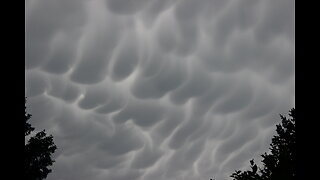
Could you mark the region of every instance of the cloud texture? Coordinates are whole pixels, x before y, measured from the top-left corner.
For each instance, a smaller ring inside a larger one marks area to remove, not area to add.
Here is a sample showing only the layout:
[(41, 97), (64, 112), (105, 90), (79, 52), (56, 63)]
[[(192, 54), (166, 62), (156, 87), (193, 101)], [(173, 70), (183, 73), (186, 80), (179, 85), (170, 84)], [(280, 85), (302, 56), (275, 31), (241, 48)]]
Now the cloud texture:
[(274, 125), (279, 122), (278, 113), (285, 114), (294, 104), (294, 0), (138, 0), (26, 0), (26, 15), (25, 92), (28, 99), (28, 109), (32, 116), (31, 123), (38, 129), (45, 129), (54, 136), (58, 149), (54, 156), (56, 162), (47, 180), (76, 180), (80, 179), (95, 180), (123, 180), (127, 179), (140, 180), (188, 180), (213, 178), (224, 180), (235, 170), (248, 166), (248, 160), (266, 151), (275, 129)]

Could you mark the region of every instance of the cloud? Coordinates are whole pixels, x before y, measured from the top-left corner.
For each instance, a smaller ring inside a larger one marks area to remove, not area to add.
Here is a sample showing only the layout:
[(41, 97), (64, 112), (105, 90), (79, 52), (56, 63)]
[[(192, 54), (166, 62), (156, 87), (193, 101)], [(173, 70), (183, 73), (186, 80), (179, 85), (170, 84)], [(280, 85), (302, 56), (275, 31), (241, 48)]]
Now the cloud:
[(173, 91), (170, 97), (173, 102), (177, 104), (183, 104), (190, 98), (199, 96), (203, 94), (210, 89), (210, 88), (212, 84), (210, 76), (205, 72), (200, 70), (196, 69), (189, 74), (187, 81), (182, 86), (177, 89)]
[(220, 102), (214, 109), (215, 112), (220, 113), (227, 114), (239, 111), (247, 106), (251, 101), (253, 92), (253, 88), (248, 85), (244, 83), (238, 86), (240, 86), (241, 87), (236, 87), (230, 96), (225, 99), (221, 101)]
[(257, 128), (253, 128), (249, 126), (250, 127), (246, 127), (241, 131), (240, 131), (236, 129), (237, 132), (228, 138), (228, 141), (223, 142), (219, 148), (217, 148), (217, 151), (215, 157), (216, 157), (215, 161), (217, 161), (219, 165), (220, 164), (230, 156), (233, 152), (245, 145), (245, 144), (256, 136), (258, 132)]
[(164, 153), (159, 150), (160, 149), (153, 148), (155, 147), (148, 144), (145, 144), (145, 147), (141, 150), (135, 155), (131, 165), (133, 168), (137, 168), (138, 169), (152, 167), (162, 155)]
[(50, 53), (50, 43), (54, 37), (58, 32), (65, 31), (72, 32), (84, 23), (84, 11), (83, 13), (84, 6), (83, 1), (67, 0), (65, 1), (60, 0), (56, 1), (39, 1), (31, 3), (30, 7), (30, 11), (26, 11), (26, 54), (26, 68), (33, 68), (38, 67), (42, 65), (48, 61), (48, 53)]
[(134, 150), (136, 150), (142, 148), (143, 142), (143, 140), (141, 136), (137, 130), (131, 128), (131, 129), (127, 126), (123, 125), (116, 129), (114, 134), (108, 139), (106, 139), (106, 141), (99, 144), (99, 147), (104, 150), (108, 153), (115, 156), (122, 155)]
[(183, 146), (188, 138), (190, 136), (199, 128), (203, 120), (202, 118), (197, 119), (193, 119), (197, 117), (192, 117), (186, 121), (183, 122), (185, 123), (182, 123), (174, 134), (169, 143), (169, 147), (173, 149), (178, 149), (182, 147), (180, 146)]
[(81, 92), (79, 87), (72, 83), (62, 78), (55, 77), (51, 77), (50, 80), (50, 89), (48, 90), (48, 94), (53, 97), (58, 98), (68, 103), (73, 103), (79, 97)]
[(109, 98), (105, 104), (100, 106), (96, 108), (95, 109), (96, 112), (102, 114), (108, 114), (116, 111), (121, 109), (126, 105), (125, 102), (122, 97), (117, 94), (113, 94), (113, 96)]
[(256, 118), (262, 117), (266, 115), (271, 112), (274, 108), (275, 104), (277, 101), (274, 96), (270, 92), (271, 90), (267, 87), (263, 87), (267, 89), (262, 89), (257, 92), (258, 93), (254, 95), (252, 102), (247, 109), (247, 110), (242, 112), (243, 118), (245, 120), (253, 120)]
[(127, 35), (128, 37), (127, 39), (123, 40), (123, 46), (119, 49), (119, 53), (115, 58), (115, 62), (113, 66), (113, 72), (112, 76), (113, 80), (117, 81), (122, 80), (130, 75), (133, 71), (137, 65), (139, 61), (139, 50), (137, 45), (138, 41), (136, 40), (137, 38), (134, 33)]
[(151, 132), (151, 136), (155, 144), (160, 144), (173, 133), (174, 130), (178, 127), (180, 123), (184, 120), (185, 116), (184, 112), (180, 110), (178, 110), (174, 111), (168, 112), (167, 118), (163, 120), (155, 127), (154, 131)]
[(270, 2), (265, 4), (265, 8), (262, 15), (261, 20), (255, 32), (256, 34), (256, 38), (262, 42), (266, 42), (270, 41), (276, 37), (282, 36), (292, 40), (294, 39), (294, 10), (293, 12), (294, 6), (294, 1), (292, 0), (287, 0), (279, 2), (274, 0)]
[(158, 27), (156, 30), (156, 40), (158, 44), (160, 49), (164, 52), (168, 52), (167, 53), (171, 52), (175, 50), (178, 44), (178, 40), (179, 34), (178, 32), (176, 23), (177, 23), (174, 18), (170, 18), (169, 13), (168, 15), (164, 14), (159, 23), (157, 23)]
[(200, 140), (195, 141), (197, 142), (190, 143), (184, 148), (179, 150), (174, 153), (173, 154), (167, 163), (168, 165), (167, 169), (166, 170), (166, 177), (173, 178), (180, 173), (178, 172), (185, 169), (190, 169), (193, 165), (193, 163), (200, 155), (204, 147), (204, 141)]
[(79, 36), (78, 34), (74, 35), (73, 33), (67, 33), (61, 32), (56, 35), (52, 40), (52, 51), (48, 61), (43, 67), (44, 70), (48, 72), (55, 74), (63, 74), (69, 71), (73, 64), (74, 64), (76, 57), (76, 47)]
[(114, 13), (119, 14), (132, 14), (137, 12), (140, 10), (150, 2), (151, 1), (145, 0), (138, 0), (134, 1), (128, 0), (106, 0), (106, 3), (109, 10)]
[(143, 127), (148, 127), (153, 125), (157, 123), (163, 119), (164, 111), (165, 113), (165, 107), (162, 106), (154, 103), (151, 101), (144, 102), (144, 101), (141, 102), (133, 101), (129, 102), (127, 106), (113, 117), (114, 121), (117, 123), (123, 123), (131, 119), (135, 124), (140, 126)]
[[(156, 74), (151, 77), (146, 77), (142, 75), (142, 77), (136, 79), (136, 81), (132, 87), (132, 93), (138, 98), (144, 99), (148, 98), (157, 99), (162, 97), (168, 93), (179, 87), (186, 79), (186, 71), (181, 64), (177, 63), (164, 62), (160, 68), (157, 74)], [(158, 59), (153, 60), (156, 61), (160, 59)]]
[(26, 75), (26, 84), (25, 91), (27, 96), (30, 97), (36, 96), (44, 93), (47, 89), (49, 85), (47, 82), (46, 76), (39, 72), (27, 72)]
[(47, 179), (71, 180), (76, 179), (101, 180), (105, 179), (116, 180), (128, 179), (145, 180), (152, 179), (159, 180), (226, 179), (236, 169), (247, 167), (250, 159), (266, 151), (274, 131), (274, 125), (279, 122), (278, 113), (286, 114), (294, 105), (294, 1), (218, 0), (134, 0), (96, 0), (86, 1), (72, 0), (38, 1), (26, 1), (25, 94), (28, 98), (28, 111), (32, 114), (31, 123), (39, 130), (45, 129), (52, 134), (59, 149), (54, 155), (56, 162)]
[(27, 109), (28, 113), (32, 115), (32, 118), (30, 119), (30, 123), (35, 125), (36, 128), (40, 130), (47, 127), (53, 126), (54, 122), (52, 122), (52, 120), (56, 115), (55, 113), (59, 111), (58, 105), (53, 102), (48, 96), (42, 95), (41, 96), (29, 97), (27, 98), (28, 104)]
[(89, 86), (86, 90), (85, 95), (84, 93), (84, 98), (79, 101), (78, 105), (83, 109), (92, 109), (101, 105), (105, 104), (108, 100), (110, 95), (109, 95), (107, 90), (103, 87), (99, 87)]
[[(115, 47), (120, 38), (119, 31), (117, 31), (117, 23), (109, 27), (101, 26), (96, 29), (92, 30), (94, 32), (88, 32), (87, 39), (83, 46), (84, 46), (81, 52), (81, 58), (80, 56), (79, 61), (75, 66), (73, 72), (72, 70), (71, 79), (75, 82), (85, 84), (93, 84), (97, 83), (101, 81), (106, 77), (109, 63), (113, 53), (112, 51)], [(112, 24), (112, 22), (109, 23)]]
[(158, 16), (163, 15), (163, 11), (164, 12), (171, 8), (177, 1), (178, 0), (164, 0), (162, 1), (154, 0), (149, 2), (147, 3), (149, 3), (141, 13), (142, 14), (141, 17), (140, 17), (146, 27), (150, 27), (154, 25), (155, 22), (158, 18)]

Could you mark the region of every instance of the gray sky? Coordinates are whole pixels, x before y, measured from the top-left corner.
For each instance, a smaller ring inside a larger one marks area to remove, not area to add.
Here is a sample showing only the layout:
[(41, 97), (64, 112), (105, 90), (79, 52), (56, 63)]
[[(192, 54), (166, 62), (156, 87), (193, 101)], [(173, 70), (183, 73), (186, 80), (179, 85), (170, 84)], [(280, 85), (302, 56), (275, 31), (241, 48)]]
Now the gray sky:
[(259, 155), (267, 150), (275, 130), (275, 124), (280, 122), (279, 113), (286, 114), (294, 105), (294, 0), (81, 0), (26, 0), (26, 39), (25, 72), (26, 76), (25, 91), (28, 101), (28, 110), (32, 115), (31, 123), (39, 130), (45, 129), (53, 136), (58, 149), (54, 155), (55, 161), (52, 173), (48, 175), (48, 180), (151, 180), (208, 180), (213, 177), (218, 180), (227, 180), (234, 170), (248, 167), (250, 158), (259, 159)]

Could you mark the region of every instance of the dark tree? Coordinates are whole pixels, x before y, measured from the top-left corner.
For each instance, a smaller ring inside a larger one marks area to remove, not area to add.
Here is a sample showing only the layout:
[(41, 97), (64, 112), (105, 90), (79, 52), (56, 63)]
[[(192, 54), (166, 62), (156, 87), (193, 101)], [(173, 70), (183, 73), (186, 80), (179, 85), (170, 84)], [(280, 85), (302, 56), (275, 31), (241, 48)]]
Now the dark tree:
[(281, 123), (276, 126), (276, 130), (277, 134), (272, 138), (272, 142), (270, 146), (271, 153), (265, 153), (262, 155), (262, 163), (263, 167), (258, 170), (257, 166), (252, 159), (250, 162), (251, 166), (251, 170), (245, 171), (236, 171), (230, 176), (235, 180), (293, 180), (297, 178), (296, 171), (297, 162), (296, 159), (296, 142), (295, 119), (295, 110), (293, 107), (289, 112), (290, 119), (280, 114), (281, 119)]
[[(45, 130), (42, 131), (37, 133), (33, 136), (31, 137), (25, 145), (25, 179), (28, 180), (41, 180), (46, 178), (47, 176), (52, 170), (47, 167), (53, 164), (54, 160), (51, 159), (51, 154), (53, 154), (57, 148), (53, 141), (53, 136), (51, 135), (47, 135), (45, 131)], [(27, 136), (36, 128), (34, 128), (27, 122), (31, 117), (31, 115), (26, 112), (26, 106), (25, 107), (25, 136)], [(26, 105), (26, 100), (25, 99), (25, 103)]]

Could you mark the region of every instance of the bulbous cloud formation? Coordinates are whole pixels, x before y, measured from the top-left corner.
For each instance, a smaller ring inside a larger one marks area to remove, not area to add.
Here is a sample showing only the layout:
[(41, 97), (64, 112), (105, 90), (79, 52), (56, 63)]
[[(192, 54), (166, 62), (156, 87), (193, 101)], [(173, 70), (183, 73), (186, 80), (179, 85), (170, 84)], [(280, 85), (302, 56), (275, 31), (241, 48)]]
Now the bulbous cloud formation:
[(31, 123), (38, 129), (45, 129), (54, 136), (58, 149), (53, 158), (57, 161), (47, 179), (74, 180), (82, 179), (93, 180), (122, 180), (126, 179), (143, 180), (173, 180), (216, 179), (226, 180), (233, 171), (248, 166), (249, 159), (256, 158), (266, 151), (275, 129), (274, 125), (279, 122), (278, 113), (285, 114), (294, 104), (294, 0), (107, 0), (28, 0), (26, 4), (26, 41), (25, 72), (26, 76), (25, 91), (28, 101), (28, 111), (32, 114)]

